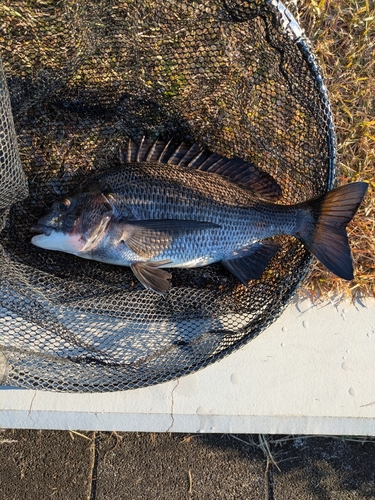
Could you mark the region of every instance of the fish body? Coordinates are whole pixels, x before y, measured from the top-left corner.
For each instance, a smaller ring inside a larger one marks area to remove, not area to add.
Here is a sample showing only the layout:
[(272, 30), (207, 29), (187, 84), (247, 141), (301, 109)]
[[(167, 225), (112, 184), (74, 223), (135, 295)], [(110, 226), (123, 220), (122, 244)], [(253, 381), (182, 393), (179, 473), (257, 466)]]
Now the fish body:
[(259, 278), (279, 247), (268, 238), (282, 234), (296, 236), (333, 272), (347, 279), (352, 279), (353, 271), (345, 227), (356, 211), (367, 189), (367, 183), (357, 183), (339, 188), (322, 197), (303, 203), (286, 206), (275, 203), (281, 193), (279, 186), (269, 175), (259, 170), (251, 164), (239, 159), (229, 159), (200, 151), (195, 145), (190, 148), (184, 144), (168, 153), (168, 145), (159, 141), (152, 143), (146, 141), (138, 147), (132, 142), (122, 166), (92, 177), (82, 187), (78, 194), (55, 203), (49, 213), (40, 219), (34, 229), (42, 234), (32, 237), (32, 244), (46, 249), (64, 251), (85, 258), (116, 265), (130, 266), (135, 274), (146, 287), (160, 293), (168, 291), (170, 274), (162, 268), (175, 267), (198, 267), (221, 261), (245, 285), (250, 279)]

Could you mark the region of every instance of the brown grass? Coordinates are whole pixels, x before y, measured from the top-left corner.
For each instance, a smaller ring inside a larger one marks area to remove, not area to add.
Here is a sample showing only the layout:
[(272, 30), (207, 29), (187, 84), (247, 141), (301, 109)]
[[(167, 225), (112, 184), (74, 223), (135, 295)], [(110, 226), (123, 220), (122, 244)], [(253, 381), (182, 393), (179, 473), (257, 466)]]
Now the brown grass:
[(339, 183), (363, 180), (369, 182), (369, 189), (365, 199), (354, 220), (348, 227), (349, 238), (353, 254), (355, 273), (355, 281), (347, 282), (335, 277), (324, 269), (320, 264), (315, 263), (306, 287), (313, 294), (326, 296), (333, 293), (344, 293), (354, 297), (359, 293), (375, 296), (375, 6), (372, 0), (319, 0), (301, 0), (298, 4), (300, 15), (299, 22), (312, 42), (318, 55), (323, 71), (331, 102), (337, 136), (338, 150), (338, 170), (337, 175)]
[[(312, 272), (304, 287), (314, 296), (325, 297), (331, 294), (343, 293), (355, 297), (358, 293), (375, 296), (375, 27), (375, 11), (374, 0), (298, 0), (299, 24), (304, 28), (307, 36), (312, 41), (321, 63), (332, 106), (338, 142), (338, 180), (339, 184), (365, 179), (369, 184), (369, 190), (364, 202), (348, 229), (354, 260), (355, 280), (349, 283), (337, 278), (327, 271), (316, 260), (313, 265)], [(46, 57), (51, 63), (51, 53), (60, 33), (64, 28), (64, 23), (54, 27), (54, 31), (47, 34), (43, 40), (38, 40), (39, 27), (48, 21), (49, 10), (56, 8), (53, 0), (42, 1), (44, 16), (36, 17), (33, 3), (6, 0), (0, 7), (0, 20), (4, 23), (0, 31), (0, 49), (4, 53), (9, 50), (19, 51), (22, 57), (22, 64), (25, 74), (33, 71), (28, 56), (28, 45), (32, 46), (33, 38), (37, 37), (41, 60)], [(64, 16), (75, 16), (79, 3), (67, 2), (64, 12)], [(72, 50), (80, 40), (72, 38)], [(16, 37), (20, 42), (14, 46), (11, 42)], [(295, 0), (289, 0), (290, 8), (293, 8)], [(25, 22), (28, 26), (28, 30), (22, 29)]]

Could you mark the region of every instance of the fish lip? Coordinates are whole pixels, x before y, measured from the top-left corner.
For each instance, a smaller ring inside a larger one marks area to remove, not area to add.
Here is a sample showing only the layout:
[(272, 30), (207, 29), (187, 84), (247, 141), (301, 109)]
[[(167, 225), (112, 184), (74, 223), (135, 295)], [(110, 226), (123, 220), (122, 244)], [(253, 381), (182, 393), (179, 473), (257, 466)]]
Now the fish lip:
[(40, 224), (35, 224), (30, 228), (30, 232), (34, 232), (40, 234), (45, 234), (46, 236), (50, 236), (51, 233), (53, 228)]

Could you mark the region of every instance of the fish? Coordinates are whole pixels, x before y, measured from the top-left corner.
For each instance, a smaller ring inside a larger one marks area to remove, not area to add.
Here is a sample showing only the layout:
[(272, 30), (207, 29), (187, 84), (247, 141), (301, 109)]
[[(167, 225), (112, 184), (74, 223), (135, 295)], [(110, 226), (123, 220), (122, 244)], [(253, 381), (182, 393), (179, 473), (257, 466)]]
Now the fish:
[(220, 262), (244, 285), (248, 286), (250, 280), (259, 279), (280, 248), (273, 238), (279, 235), (288, 235), (297, 238), (333, 274), (346, 280), (354, 279), (352, 258), (346, 228), (360, 206), (368, 186), (367, 182), (355, 182), (341, 186), (313, 199), (290, 205), (279, 203), (282, 193), (280, 186), (272, 176), (258, 168), (251, 162), (237, 157), (228, 158), (201, 148), (196, 144), (190, 145), (143, 138), (139, 145), (131, 139), (121, 154), (121, 163), (117, 166), (91, 176), (79, 186), (75, 194), (55, 201), (50, 210), (30, 229), (36, 233), (31, 240), (32, 244), (43, 249), (69, 253), (83, 258), (120, 266), (129, 266), (144, 287), (160, 294), (165, 294), (171, 287), (171, 275), (167, 268), (194, 268)]

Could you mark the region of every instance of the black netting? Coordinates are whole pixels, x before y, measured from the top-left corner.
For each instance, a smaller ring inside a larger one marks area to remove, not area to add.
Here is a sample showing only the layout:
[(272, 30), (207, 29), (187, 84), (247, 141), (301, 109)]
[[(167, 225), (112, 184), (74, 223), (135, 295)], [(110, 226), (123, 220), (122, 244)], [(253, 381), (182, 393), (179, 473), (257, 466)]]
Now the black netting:
[(208, 365), (252, 339), (280, 314), (308, 269), (310, 255), (294, 238), (281, 237), (282, 250), (261, 278), (245, 288), (219, 264), (191, 270), (173, 270), (172, 289), (163, 297), (144, 289), (129, 270), (33, 247), (30, 242), (30, 228), (54, 199), (69, 192), (92, 172), (115, 166), (119, 149), (130, 137), (138, 141), (143, 135), (195, 142), (225, 156), (238, 156), (251, 161), (277, 179), (283, 190), (282, 204), (310, 199), (332, 187), (334, 168), (334, 139), (329, 105), (317, 66), (306, 41), (294, 35), (278, 2), (227, 0), (171, 0), (160, 2), (152, 0), (60, 1), (29, 2), (14, 0), (4, 4), (0, 38), (22, 168), (18, 154), (4, 75), (0, 73), (0, 180), (2, 225), (0, 271), (0, 382), (25, 387), (70, 391), (107, 391), (140, 387), (165, 381)]

